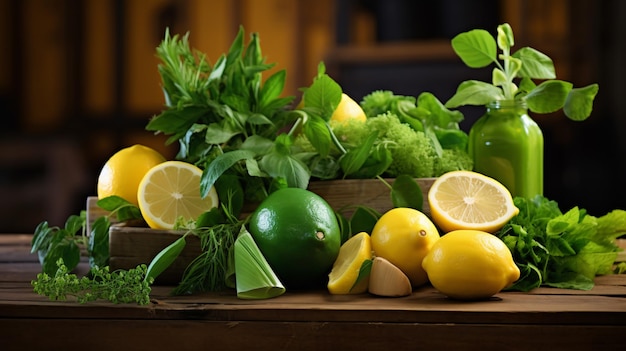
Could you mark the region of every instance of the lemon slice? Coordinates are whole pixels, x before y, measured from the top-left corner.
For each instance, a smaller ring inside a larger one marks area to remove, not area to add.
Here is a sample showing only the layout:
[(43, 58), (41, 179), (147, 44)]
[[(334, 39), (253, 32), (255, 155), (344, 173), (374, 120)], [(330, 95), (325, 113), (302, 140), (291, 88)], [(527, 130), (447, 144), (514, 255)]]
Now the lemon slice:
[(444, 174), (436, 179), (429, 191), (428, 196), (432, 220), (445, 232), (460, 229), (468, 229), (479, 230), (493, 233), (501, 228), (513, 217), (519, 213), (519, 209), (514, 205), (512, 197), (506, 187), (496, 180), (476, 172), (468, 171), (452, 171)]
[(167, 161), (153, 167), (148, 171), (139, 184), (138, 193), (139, 208), (147, 224), (154, 229), (173, 229), (176, 222), (179, 218), (186, 220), (195, 220), (203, 213), (210, 210), (218, 205), (218, 198), (216, 190), (213, 186), (205, 198), (201, 198), (200, 185), (202, 170), (191, 164), (179, 161)]
[(363, 279), (355, 286), (362, 263), (372, 258), (372, 253), (370, 236), (365, 232), (361, 232), (348, 239), (340, 248), (338, 256), (334, 263), (331, 271), (329, 275), (329, 281), (327, 285), (328, 291), (332, 294), (357, 294), (366, 292), (369, 284), (369, 276)]

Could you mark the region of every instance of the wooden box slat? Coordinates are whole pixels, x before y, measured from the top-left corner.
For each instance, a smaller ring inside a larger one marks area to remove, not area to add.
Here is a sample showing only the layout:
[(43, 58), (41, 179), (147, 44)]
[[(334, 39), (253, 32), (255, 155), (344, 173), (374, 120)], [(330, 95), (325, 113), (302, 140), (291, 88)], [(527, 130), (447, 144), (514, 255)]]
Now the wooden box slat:
[[(112, 225), (109, 232), (110, 254), (110, 259), (109, 263), (111, 270), (135, 268), (138, 264), (144, 264), (148, 265), (159, 252), (179, 238), (185, 232), (177, 231), (156, 230), (147, 228), (129, 227), (118, 225)], [(174, 263), (160, 275), (155, 283), (166, 285), (175, 285), (180, 282), (180, 279), (187, 266), (198, 256), (202, 253), (200, 242), (198, 236), (188, 235), (186, 238), (186, 246)]]

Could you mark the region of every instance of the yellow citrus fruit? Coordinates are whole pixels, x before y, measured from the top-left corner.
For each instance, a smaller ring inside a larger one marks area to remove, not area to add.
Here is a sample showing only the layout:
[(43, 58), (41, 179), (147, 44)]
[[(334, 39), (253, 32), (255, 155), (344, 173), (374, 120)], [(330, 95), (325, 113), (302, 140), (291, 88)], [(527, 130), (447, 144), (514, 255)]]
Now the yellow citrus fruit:
[(166, 159), (158, 152), (148, 147), (141, 145), (135, 145), (118, 151), (105, 163), (99, 175), (97, 185), (97, 194), (99, 199), (115, 195), (120, 197), (138, 206), (137, 191), (140, 182), (144, 176), (150, 169), (156, 165), (166, 161)]
[(428, 197), (431, 216), (434, 222), (445, 232), (462, 229), (480, 230), (492, 233), (500, 229), (513, 217), (519, 213), (519, 209), (514, 205), (512, 197), (506, 187), (496, 180), (476, 172), (468, 171), (452, 171), (444, 174), (436, 179), (429, 190)]
[(432, 285), (442, 293), (452, 298), (469, 300), (488, 298), (514, 283), (520, 276), (520, 271), (514, 262), (510, 251), (500, 239), (492, 234), (483, 231), (469, 230), (455, 230), (444, 235), (433, 246), (429, 253), (424, 259), (422, 264)]
[(367, 118), (361, 106), (346, 94), (342, 92), (342, 97), (340, 102), (335, 109), (331, 117), (331, 121), (339, 122), (342, 123), (351, 120), (356, 120), (360, 121), (365, 122)]
[(329, 280), (327, 285), (328, 291), (332, 294), (359, 294), (367, 291), (369, 283), (369, 276), (362, 279), (356, 286), (354, 285), (357, 280), (361, 266), (366, 261), (372, 259), (372, 253), (371, 242), (369, 234), (365, 232), (360, 232), (349, 239), (340, 247), (339, 254), (333, 265), (332, 269), (329, 275)]
[(166, 161), (151, 168), (142, 179), (139, 186), (137, 195), (140, 210), (145, 221), (152, 229), (173, 229), (179, 217), (185, 220), (195, 220), (203, 213), (219, 205), (217, 193), (213, 186), (206, 197), (201, 197), (200, 184), (202, 170), (191, 164), (180, 161)]
[(372, 247), (375, 256), (385, 258), (407, 275), (413, 287), (425, 284), (428, 280), (426, 273), (422, 267), (422, 261), (433, 245), (440, 238), (436, 227), (426, 215), (416, 209), (406, 208), (394, 208), (383, 214), (376, 223), (371, 234)]

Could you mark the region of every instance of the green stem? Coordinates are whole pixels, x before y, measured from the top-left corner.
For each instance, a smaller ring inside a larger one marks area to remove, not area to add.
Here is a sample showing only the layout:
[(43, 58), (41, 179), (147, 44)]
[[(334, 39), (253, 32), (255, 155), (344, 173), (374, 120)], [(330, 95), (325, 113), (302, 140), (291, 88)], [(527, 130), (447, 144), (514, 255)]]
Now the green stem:
[(347, 152), (343, 146), (337, 138), (328, 122), (325, 123), (330, 133), (331, 139), (334, 145), (339, 149), (342, 154), (346, 154)]

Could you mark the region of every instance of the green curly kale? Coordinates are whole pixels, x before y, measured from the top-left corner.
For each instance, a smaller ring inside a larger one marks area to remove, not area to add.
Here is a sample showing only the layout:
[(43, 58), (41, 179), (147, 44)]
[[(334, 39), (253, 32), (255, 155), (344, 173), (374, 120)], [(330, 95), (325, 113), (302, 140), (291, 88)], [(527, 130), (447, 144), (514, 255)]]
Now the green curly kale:
[(378, 136), (374, 147), (381, 148), (386, 148), (391, 152), (392, 162), (383, 175), (393, 177), (405, 174), (416, 178), (435, 177), (449, 171), (463, 169), (467, 170), (472, 168), (472, 160), (465, 150), (457, 149), (444, 149), (440, 158), (429, 138), (421, 131), (417, 131), (407, 124), (402, 122), (398, 116), (390, 112), (386, 112), (375, 117), (369, 117), (365, 123), (354, 121), (332, 124), (333, 132), (347, 149), (357, 147), (371, 132), (376, 132)]

